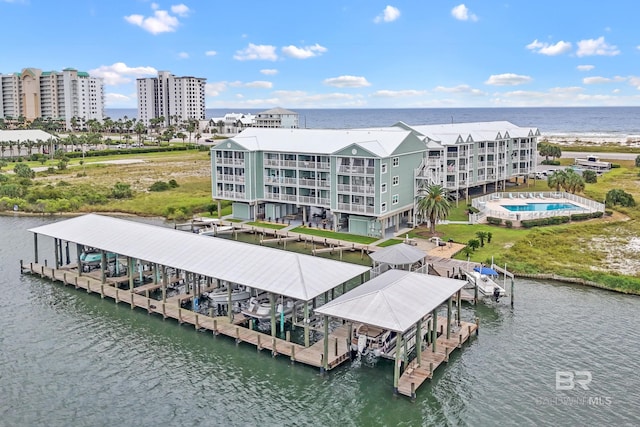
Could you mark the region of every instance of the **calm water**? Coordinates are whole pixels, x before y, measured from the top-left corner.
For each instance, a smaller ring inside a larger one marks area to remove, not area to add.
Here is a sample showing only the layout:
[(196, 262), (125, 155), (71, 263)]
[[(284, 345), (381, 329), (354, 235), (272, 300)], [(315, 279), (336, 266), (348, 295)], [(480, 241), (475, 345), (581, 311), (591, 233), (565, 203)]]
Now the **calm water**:
[[(115, 302), (19, 273), (19, 259), (32, 260), (32, 237), (25, 229), (49, 221), (41, 218), (0, 218), (0, 426), (197, 425), (321, 425), (325, 426), (362, 425), (487, 425), (637, 425), (640, 418), (640, 331), (637, 315), (640, 310), (640, 298), (555, 283), (518, 280), (515, 310), (505, 302), (463, 310), (465, 318), (480, 317), (481, 333), (438, 370), (434, 381), (420, 388), (416, 402), (392, 397), (392, 364), (384, 360), (376, 365), (355, 362), (321, 377), (316, 370), (259, 352), (252, 345), (237, 345), (230, 339), (205, 334)], [(589, 390), (555, 391), (557, 371), (591, 371)], [(41, 254), (53, 254), (52, 243), (40, 238)]]
[[(538, 107), (536, 108), (438, 108), (406, 109), (292, 109), (299, 114), (300, 127), (317, 128), (352, 128), (390, 126), (400, 121), (413, 125), (506, 120), (520, 126), (538, 127), (544, 135), (563, 135), (580, 137), (587, 136), (605, 136), (621, 138), (628, 136), (640, 136), (640, 107)], [(206, 109), (206, 118), (222, 117), (229, 112), (256, 113), (265, 110)], [(115, 119), (125, 116), (136, 117), (137, 109), (107, 109), (105, 114)]]

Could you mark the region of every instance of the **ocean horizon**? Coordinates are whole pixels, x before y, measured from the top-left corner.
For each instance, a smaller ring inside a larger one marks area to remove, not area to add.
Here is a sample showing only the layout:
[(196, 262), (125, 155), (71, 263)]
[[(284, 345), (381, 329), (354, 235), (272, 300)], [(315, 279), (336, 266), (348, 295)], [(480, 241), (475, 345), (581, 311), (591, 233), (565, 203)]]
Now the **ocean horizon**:
[[(544, 136), (557, 136), (567, 138), (592, 138), (621, 140), (630, 139), (640, 139), (640, 107), (521, 107), (519, 108), (412, 108), (296, 109), (290, 109), (298, 113), (301, 128), (326, 128), (330, 129), (376, 127), (387, 127), (401, 121), (411, 125), (477, 122), (482, 121), (508, 121), (518, 126), (538, 128)], [(206, 109), (206, 119), (223, 117), (227, 113), (257, 114), (265, 109), (216, 109)], [(137, 117), (137, 109), (108, 109), (104, 113), (115, 120), (125, 117)]]

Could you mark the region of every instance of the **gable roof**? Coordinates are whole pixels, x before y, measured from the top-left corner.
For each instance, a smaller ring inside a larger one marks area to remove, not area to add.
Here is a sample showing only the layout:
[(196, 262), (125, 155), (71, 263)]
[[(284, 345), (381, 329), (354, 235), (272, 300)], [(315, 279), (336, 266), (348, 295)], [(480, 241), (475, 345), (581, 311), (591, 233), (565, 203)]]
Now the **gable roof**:
[(391, 127), (378, 129), (302, 129), (262, 128), (247, 128), (239, 134), (231, 139), (250, 151), (289, 152), (331, 155), (355, 144), (360, 146), (378, 157), (388, 157), (408, 138), (413, 135), (411, 131)]
[(393, 126), (412, 130), (417, 133), (426, 137), (430, 140), (439, 142), (443, 145), (454, 145), (461, 140), (484, 141), (492, 141), (504, 138), (522, 138), (540, 135), (538, 128), (521, 127), (507, 121), (493, 121), (489, 122), (480, 122), (458, 123), (430, 125), (417, 125), (413, 126), (400, 122)]
[(56, 136), (39, 129), (29, 129), (27, 130), (0, 130), (0, 142), (12, 142), (25, 141), (30, 140), (34, 142), (38, 140), (46, 141), (52, 138), (57, 138)]
[(304, 301), (310, 300), (335, 287), (368, 271), (369, 267), (229, 240), (211, 237), (133, 221), (93, 214), (90, 214), (29, 229), (31, 232), (112, 252), (122, 255), (188, 271)]

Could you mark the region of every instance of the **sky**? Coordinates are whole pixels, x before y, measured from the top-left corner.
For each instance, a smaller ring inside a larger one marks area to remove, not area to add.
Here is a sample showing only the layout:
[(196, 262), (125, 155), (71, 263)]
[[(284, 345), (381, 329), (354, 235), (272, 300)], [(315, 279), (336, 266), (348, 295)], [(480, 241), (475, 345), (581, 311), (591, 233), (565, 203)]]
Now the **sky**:
[(106, 108), (136, 108), (135, 78), (156, 76), (158, 71), (169, 71), (176, 76), (206, 77), (206, 108), (242, 109), (285, 108), (421, 108), (567, 106), (640, 106), (640, 33), (637, 29), (640, 3), (634, 0), (584, 1), (469, 0), (464, 2), (444, 0), (299, 0), (295, 1), (145, 0), (0, 0), (0, 37), (3, 41), (0, 57), (0, 73), (9, 74), (30, 67), (51, 71), (71, 67), (105, 79)]

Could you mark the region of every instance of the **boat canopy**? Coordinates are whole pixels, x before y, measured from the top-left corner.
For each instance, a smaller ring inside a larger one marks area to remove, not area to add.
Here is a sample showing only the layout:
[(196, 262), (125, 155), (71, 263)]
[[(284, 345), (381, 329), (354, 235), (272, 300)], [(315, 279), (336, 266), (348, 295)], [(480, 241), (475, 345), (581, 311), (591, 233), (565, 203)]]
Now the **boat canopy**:
[(229, 240), (209, 237), (149, 224), (94, 214), (93, 213), (33, 228), (31, 232), (116, 253), (121, 255), (187, 271), (304, 301), (308, 301), (368, 271), (369, 267)]
[(400, 333), (406, 332), (421, 319), (445, 302), (453, 295), (466, 285), (467, 281), (393, 269), (382, 274), (320, 307), (315, 309), (317, 313), (375, 326)]
[(393, 265), (411, 265), (424, 259), (426, 255), (424, 251), (414, 246), (402, 243), (383, 248), (369, 254), (369, 255), (375, 262)]

